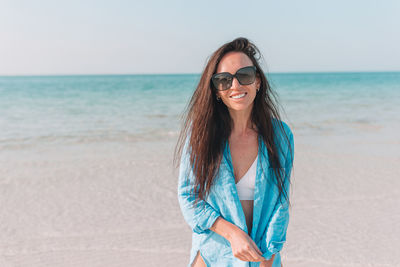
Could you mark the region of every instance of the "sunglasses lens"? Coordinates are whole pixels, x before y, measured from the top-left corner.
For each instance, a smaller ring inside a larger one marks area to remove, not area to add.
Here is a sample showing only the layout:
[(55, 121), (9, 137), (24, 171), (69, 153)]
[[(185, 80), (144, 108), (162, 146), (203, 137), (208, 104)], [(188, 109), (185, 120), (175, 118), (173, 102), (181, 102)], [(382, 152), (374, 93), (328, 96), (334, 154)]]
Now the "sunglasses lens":
[(255, 80), (256, 73), (254, 67), (250, 66), (251, 67), (245, 67), (237, 71), (236, 76), (239, 82), (243, 85), (245, 85), (252, 84)]
[(225, 90), (229, 89), (232, 85), (233, 77), (235, 76), (239, 82), (239, 83), (243, 85), (247, 85), (251, 84), (255, 81), (256, 75), (256, 71), (255, 66), (247, 66), (249, 67), (245, 67), (238, 70), (235, 75), (230, 74), (228, 73), (224, 73), (214, 74), (212, 77), (212, 82), (215, 88), (219, 90)]
[(215, 87), (219, 90), (225, 90), (231, 87), (232, 81), (232, 77), (226, 74), (216, 74), (212, 79), (212, 81)]

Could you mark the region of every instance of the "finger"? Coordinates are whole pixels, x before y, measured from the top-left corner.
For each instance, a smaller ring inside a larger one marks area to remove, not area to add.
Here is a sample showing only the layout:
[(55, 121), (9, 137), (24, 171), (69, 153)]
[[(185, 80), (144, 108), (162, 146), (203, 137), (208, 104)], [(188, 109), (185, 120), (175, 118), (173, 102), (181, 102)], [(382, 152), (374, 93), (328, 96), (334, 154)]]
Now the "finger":
[(247, 261), (247, 259), (243, 253), (238, 253), (234, 256), (237, 258), (243, 261)]
[(240, 254), (239, 252), (236, 257), (243, 261), (254, 261), (254, 258), (253, 253), (252, 255), (250, 251), (251, 249), (250, 247), (250, 250), (244, 251), (243, 250)]
[(253, 256), (248, 252), (246, 252), (245, 255), (245, 261), (248, 261), (253, 262), (254, 260)]
[(251, 258), (251, 261), (262, 261), (263, 259), (261, 255), (253, 248), (250, 248), (249, 252), (248, 250), (248, 254)]
[(262, 252), (258, 252), (258, 261), (266, 261), (265, 257), (263, 257)]
[(256, 262), (257, 261), (263, 261), (264, 259), (261, 252), (258, 248), (256, 244), (252, 241), (251, 240), (250, 245), (251, 245), (249, 251)]
[(262, 256), (263, 253), (261, 251), (253, 240), (251, 240), (251, 243), (255, 250)]
[(253, 242), (252, 243), (252, 244), (254, 248), (258, 255), (258, 257), (257, 261), (263, 261), (267, 260), (261, 255), (263, 254), (256, 244)]

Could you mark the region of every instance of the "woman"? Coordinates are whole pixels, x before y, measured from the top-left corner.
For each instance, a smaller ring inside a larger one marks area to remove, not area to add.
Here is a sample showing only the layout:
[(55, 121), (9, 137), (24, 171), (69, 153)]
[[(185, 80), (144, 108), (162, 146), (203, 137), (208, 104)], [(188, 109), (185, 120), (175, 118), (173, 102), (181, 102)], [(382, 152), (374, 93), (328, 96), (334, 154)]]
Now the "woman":
[(198, 85), (189, 103), (184, 122), (175, 153), (175, 161), (180, 157), (180, 166), (178, 188), (178, 199), (184, 218), (192, 230), (192, 246), (189, 266), (201, 267), (206, 266), (216, 267), (221, 266), (281, 266), (280, 252), (286, 239), (286, 232), (289, 220), (289, 181), (294, 156), (293, 135), (287, 124), (281, 121), (278, 111), (271, 97), (275, 97), (259, 64), (260, 53), (256, 46), (244, 38), (239, 38), (225, 44), (212, 54), (203, 72)]

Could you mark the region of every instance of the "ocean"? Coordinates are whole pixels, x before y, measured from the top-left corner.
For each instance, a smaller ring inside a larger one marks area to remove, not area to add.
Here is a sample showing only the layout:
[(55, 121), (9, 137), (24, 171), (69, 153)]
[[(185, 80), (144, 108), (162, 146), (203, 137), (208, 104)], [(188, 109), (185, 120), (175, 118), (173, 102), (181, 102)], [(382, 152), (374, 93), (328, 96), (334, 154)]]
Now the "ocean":
[[(177, 184), (179, 172), (172, 164), (173, 153), (180, 126), (180, 117), (200, 77), (197, 73), (181, 75), (119, 75), (0, 77), (0, 252), (0, 266), (99, 266), (188, 266), (192, 231), (181, 214), (177, 197)], [(273, 73), (267, 75), (273, 89), (278, 94), (283, 118), (294, 132), (295, 151), (294, 164), (291, 176), (291, 216), (285, 244), (281, 254), (285, 267), (376, 266), (399, 266), (400, 260), (397, 251), (400, 246), (400, 218), (395, 211), (400, 206), (400, 73)]]
[[(22, 76), (0, 77), (0, 150), (32, 148), (39, 145), (51, 145), (138, 142), (174, 138), (178, 135), (180, 127), (179, 119), (200, 78), (199, 74), (176, 74), (172, 75), (99, 75), (49, 76)], [(388, 135), (399, 140), (400, 116), (400, 72), (363, 73), (274, 73), (266, 75), (273, 90), (278, 94), (283, 118), (291, 127), (297, 136), (303, 136), (312, 143), (319, 137), (334, 136), (357, 136), (369, 134)]]

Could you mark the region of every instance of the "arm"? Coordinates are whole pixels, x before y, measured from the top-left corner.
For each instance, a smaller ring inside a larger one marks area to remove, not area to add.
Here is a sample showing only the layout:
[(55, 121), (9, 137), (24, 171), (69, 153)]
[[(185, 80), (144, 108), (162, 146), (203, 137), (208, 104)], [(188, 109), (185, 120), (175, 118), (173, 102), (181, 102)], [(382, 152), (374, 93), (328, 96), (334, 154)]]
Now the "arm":
[[(219, 217), (210, 229), (211, 230), (222, 236), (229, 241), (232, 249), (233, 256), (243, 261), (254, 261), (261, 262), (265, 264), (269, 264), (261, 255), (262, 253), (255, 243), (248, 234), (235, 225), (227, 221), (221, 217)], [(272, 265), (259, 265), (262, 266), (268, 267)], [(272, 264), (273, 259), (270, 263)]]
[(187, 140), (183, 148), (182, 155), (180, 165), (178, 185), (178, 199), (181, 211), (185, 220), (191, 228), (195, 233), (201, 234), (207, 231), (213, 225), (217, 218), (221, 216), (220, 213), (211, 206), (205, 201), (199, 199), (195, 207), (193, 205), (195, 198), (192, 191), (194, 187), (195, 178), (193, 172), (189, 159), (190, 155), (187, 151), (188, 146), (188, 142)]
[(229, 222), (221, 217), (218, 217), (215, 222), (210, 229), (223, 237), (227, 240), (230, 241), (232, 236), (237, 230), (238, 227), (235, 225)]
[[(278, 199), (276, 203), (270, 220), (263, 238), (264, 242), (266, 242), (266, 250), (263, 254), (263, 258), (269, 259), (283, 248), (283, 245), (286, 240), (286, 233), (289, 221), (289, 211), (288, 202), (282, 194), (280, 200)], [(293, 164), (294, 152), (294, 146), (293, 135), (290, 131), (289, 139), (292, 150), (288, 149), (286, 157), (285, 166), (284, 186), (289, 198), (290, 182), (290, 177)]]

